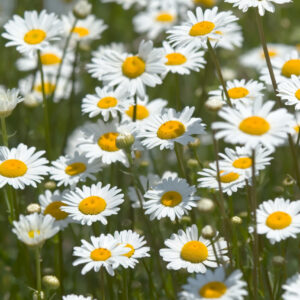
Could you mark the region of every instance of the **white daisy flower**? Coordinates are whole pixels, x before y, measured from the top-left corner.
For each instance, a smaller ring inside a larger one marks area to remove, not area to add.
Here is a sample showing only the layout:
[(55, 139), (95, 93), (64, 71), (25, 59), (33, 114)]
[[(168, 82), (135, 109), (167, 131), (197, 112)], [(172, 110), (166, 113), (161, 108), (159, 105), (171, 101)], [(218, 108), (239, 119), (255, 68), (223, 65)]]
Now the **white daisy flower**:
[(36, 151), (36, 147), (31, 147), (29, 148), (25, 145), (21, 143), (15, 148), (0, 147), (0, 188), (7, 184), (11, 185), (15, 189), (24, 189), (27, 184), (37, 188), (37, 183), (39, 183), (43, 180), (43, 176), (47, 176), (49, 169), (48, 165), (48, 160), (42, 156), (46, 151)]
[(92, 300), (94, 299), (90, 296), (86, 297), (82, 295), (68, 294), (70, 295), (66, 295), (62, 297), (62, 300)]
[(98, 184), (94, 184), (90, 187), (84, 185), (81, 189), (77, 187), (74, 191), (70, 191), (64, 194), (62, 202), (67, 205), (61, 207), (62, 210), (68, 213), (73, 220), (81, 222), (82, 225), (86, 225), (91, 226), (93, 222), (100, 222), (105, 225), (107, 224), (107, 216), (113, 215), (117, 213), (120, 209), (118, 206), (124, 202), (124, 196), (121, 192), (121, 190), (116, 187), (111, 187), (110, 185), (102, 186), (101, 182), (96, 183)]
[[(244, 187), (246, 183), (245, 180), (246, 179), (244, 174), (239, 173), (231, 171), (231, 169), (226, 169), (220, 165), (220, 177), (221, 185), (223, 193), (225, 193), (230, 196), (234, 193), (239, 189)], [(202, 176), (198, 178), (198, 183), (199, 181), (198, 188), (206, 188), (213, 189), (218, 191), (219, 189), (218, 179), (217, 172), (216, 163), (210, 163), (209, 166), (211, 168), (205, 168), (197, 174)]]
[(96, 180), (96, 176), (94, 174), (101, 171), (101, 160), (94, 160), (90, 162), (84, 155), (76, 152), (72, 155), (60, 156), (57, 160), (52, 162), (52, 166), (49, 171), (50, 175), (51, 175), (50, 179), (57, 181), (57, 185), (61, 187), (61, 185), (74, 187), (78, 182), (85, 182), (89, 178), (92, 180)]
[(73, 263), (73, 267), (84, 263), (84, 266), (81, 271), (81, 274), (84, 275), (91, 270), (94, 269), (95, 272), (99, 272), (99, 271), (103, 266), (112, 277), (114, 274), (114, 269), (121, 265), (128, 268), (128, 264), (131, 264), (129, 258), (123, 255), (129, 252), (131, 249), (121, 244), (111, 235), (107, 235), (101, 234), (100, 237), (91, 236), (91, 243), (81, 239), (82, 244), (81, 247), (74, 247), (73, 251), (73, 255), (79, 257)]
[(165, 63), (167, 70), (164, 76), (169, 72), (173, 73), (177, 73), (182, 75), (184, 74), (188, 75), (192, 71), (199, 72), (203, 68), (206, 62), (204, 58), (204, 52), (190, 47), (191, 46), (178, 47), (174, 48), (167, 42), (163, 42), (163, 46), (165, 51), (165, 55), (167, 60)]
[(300, 288), (299, 290), (300, 282), (300, 274), (298, 273), (296, 274), (287, 280), (287, 281), (282, 287), (283, 290), (285, 290), (282, 296), (283, 300), (296, 300), (300, 299)]
[(275, 201), (271, 200), (265, 201), (261, 204), (257, 210), (257, 234), (264, 234), (269, 239), (271, 244), (284, 240), (290, 237), (296, 238), (296, 235), (300, 233), (300, 200), (296, 201), (291, 201), (288, 199), (286, 200), (282, 198), (275, 198)]
[(200, 300), (209, 299), (232, 300), (243, 300), (248, 293), (246, 289), (247, 283), (242, 280), (243, 273), (239, 270), (234, 270), (231, 274), (227, 276), (223, 267), (220, 267), (213, 271), (209, 270), (204, 274), (197, 274), (195, 278), (191, 277), (188, 278), (188, 283), (182, 286), (183, 291), (179, 293), (179, 300)]
[(201, 198), (195, 195), (196, 191), (195, 186), (190, 186), (185, 179), (180, 178), (176, 177), (164, 177), (160, 182), (156, 184), (150, 189), (145, 193), (144, 198), (149, 199), (144, 203), (145, 214), (150, 214), (150, 220), (156, 219), (160, 220), (161, 218), (168, 217), (173, 221), (177, 218), (181, 219), (183, 215), (186, 215), (192, 208), (197, 206), (196, 202)]
[[(164, 244), (169, 248), (160, 249), (160, 255), (162, 256), (163, 260), (169, 262), (166, 268), (175, 270), (186, 269), (190, 273), (196, 272), (197, 273), (204, 273), (207, 271), (207, 267), (212, 268), (216, 268), (218, 264), (217, 264), (213, 249), (211, 242), (198, 235), (198, 229), (196, 225), (193, 225), (184, 231), (179, 229), (178, 234), (172, 234), (171, 238), (166, 240)], [(220, 237), (214, 244), (216, 251), (219, 260), (227, 261), (229, 257), (225, 256), (227, 251), (227, 243)]]
[(283, 108), (271, 111), (276, 102), (268, 101), (264, 103), (259, 99), (254, 102), (252, 106), (246, 105), (242, 103), (237, 104), (236, 108), (224, 107), (219, 111), (219, 116), (227, 122), (216, 122), (212, 124), (212, 128), (219, 131), (215, 134), (217, 139), (224, 138), (225, 141), (232, 144), (241, 144), (254, 149), (259, 143), (272, 150), (276, 147), (284, 143), (290, 130), (290, 124), (294, 117), (288, 113), (286, 109)]
[(185, 23), (183, 25), (175, 26), (167, 32), (171, 35), (168, 38), (173, 45), (188, 46), (186, 45), (192, 46), (196, 48), (204, 47), (205, 49), (207, 46), (207, 39), (219, 40), (221, 36), (218, 32), (222, 32), (225, 26), (239, 19), (233, 15), (231, 11), (221, 12), (218, 13), (218, 7), (214, 7), (213, 9), (206, 9), (204, 12), (201, 7), (197, 7), (195, 15), (192, 11), (188, 11), (187, 14), (189, 20)]
[(118, 116), (118, 112), (124, 113), (123, 112), (129, 109), (130, 105), (133, 105), (133, 99), (128, 98), (128, 94), (126, 90), (119, 89), (115, 89), (115, 90), (110, 87), (105, 87), (101, 89), (100, 87), (96, 87), (95, 92), (97, 93), (94, 95), (88, 94), (82, 101), (82, 113), (88, 113), (90, 118), (92, 118), (100, 114), (105, 122), (109, 121), (110, 116), (115, 120)]
[(22, 242), (29, 246), (40, 246), (48, 239), (52, 237), (59, 231), (59, 227), (54, 224), (55, 220), (52, 216), (48, 215), (44, 215), (36, 213), (25, 216), (20, 215), (19, 221), (13, 221), (13, 231)]
[(131, 8), (132, 6), (136, 5), (140, 8), (146, 6), (147, 2), (146, 0), (99, 0), (103, 2), (103, 3), (116, 2), (118, 4), (122, 5), (123, 9), (127, 10)]
[(195, 134), (200, 134), (204, 133), (204, 128), (205, 126), (202, 122), (201, 118), (191, 118), (195, 108), (193, 107), (185, 107), (182, 112), (177, 112), (173, 109), (167, 109), (163, 114), (159, 115), (154, 115), (145, 123), (139, 136), (144, 139), (142, 142), (143, 145), (149, 149), (151, 149), (157, 146), (160, 146), (160, 149), (173, 149), (175, 142), (185, 145), (194, 140), (195, 139), (191, 136)]
[(70, 223), (71, 219), (69, 218), (67, 213), (61, 210), (61, 207), (65, 205), (62, 201), (63, 195), (64, 194), (61, 194), (59, 190), (54, 191), (53, 194), (50, 190), (46, 190), (44, 194), (39, 195), (39, 202), (41, 206), (41, 211), (43, 215), (51, 215), (55, 220), (54, 225), (58, 226), (61, 230), (65, 228)]
[(19, 103), (23, 101), (24, 100), (23, 98), (19, 96), (19, 90), (17, 89), (5, 90), (4, 88), (0, 87), (0, 117), (6, 117), (10, 115), (17, 105)]
[(2, 36), (10, 41), (6, 43), (6, 47), (12, 46), (16, 46), (17, 51), (21, 53), (33, 54), (37, 50), (41, 50), (45, 47), (48, 46), (50, 41), (57, 40), (61, 37), (58, 36), (63, 32), (62, 23), (57, 17), (54, 13), (46, 14), (48, 13), (44, 10), (38, 14), (37, 11), (25, 11), (24, 15), (24, 19), (17, 15), (14, 15), (12, 20), (10, 20), (4, 25), (4, 29), (7, 31), (2, 34)]
[(295, 110), (300, 110), (300, 77), (294, 76), (296, 75), (291, 75), (291, 78), (287, 79), (284, 79), (278, 83), (278, 92), (277, 94), (286, 105), (294, 105)]

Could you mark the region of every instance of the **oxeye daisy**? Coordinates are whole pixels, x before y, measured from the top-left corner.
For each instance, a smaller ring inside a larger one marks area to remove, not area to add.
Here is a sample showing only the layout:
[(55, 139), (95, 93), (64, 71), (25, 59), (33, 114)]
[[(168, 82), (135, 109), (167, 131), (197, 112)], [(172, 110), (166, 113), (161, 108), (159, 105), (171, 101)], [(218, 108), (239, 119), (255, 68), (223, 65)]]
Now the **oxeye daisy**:
[(227, 122), (216, 122), (212, 124), (212, 128), (218, 131), (216, 135), (218, 139), (223, 138), (227, 142), (233, 144), (241, 144), (254, 149), (259, 143), (272, 150), (286, 141), (290, 128), (290, 124), (293, 120), (293, 116), (287, 112), (287, 110), (283, 108), (271, 111), (276, 102), (272, 101), (268, 101), (264, 103), (259, 99), (250, 106), (243, 103), (239, 103), (236, 108), (224, 107), (219, 111), (219, 116)]
[(24, 19), (17, 15), (14, 15), (12, 20), (10, 20), (4, 25), (4, 29), (7, 31), (2, 34), (2, 36), (10, 41), (6, 43), (6, 47), (12, 46), (16, 46), (17, 51), (24, 53), (33, 54), (37, 50), (41, 50), (45, 47), (48, 46), (50, 41), (59, 39), (63, 29), (61, 21), (57, 17), (53, 12), (49, 14), (44, 10), (38, 14), (37, 11), (25, 11), (24, 15)]
[(92, 180), (95, 180), (96, 178), (94, 174), (99, 172), (101, 169), (101, 160), (97, 159), (90, 162), (84, 155), (76, 152), (72, 155), (60, 156), (57, 160), (52, 162), (52, 166), (49, 171), (51, 175), (50, 179), (57, 181), (57, 185), (61, 187), (61, 185), (74, 187), (78, 182), (85, 182), (88, 177)]
[(92, 300), (94, 299), (90, 296), (86, 297), (82, 295), (68, 294), (70, 295), (66, 295), (62, 297), (62, 300)]
[(282, 287), (282, 288), (284, 291), (283, 295), (282, 296), (283, 300), (296, 300), (300, 299), (300, 288), (299, 290), (300, 282), (300, 274), (298, 273), (296, 274), (287, 280), (287, 281)]
[(61, 210), (61, 207), (65, 205), (62, 201), (63, 195), (60, 191), (57, 190), (52, 193), (51, 191), (47, 190), (46, 190), (44, 194), (39, 195), (39, 202), (41, 206), (41, 210), (42, 214), (46, 215), (50, 215), (55, 219), (55, 223), (53, 223), (61, 229), (63, 229), (69, 224), (70, 220), (67, 213)]
[(180, 178), (176, 177), (164, 177), (160, 182), (156, 184), (149, 190), (145, 193), (144, 198), (146, 198), (145, 205), (144, 203), (145, 214), (150, 214), (150, 219), (152, 220), (156, 218), (159, 220), (165, 217), (169, 217), (173, 222), (177, 216), (178, 220), (184, 215), (188, 213), (188, 211), (197, 206), (197, 202), (200, 198), (194, 194), (197, 192), (195, 186), (190, 186), (185, 179)]
[(15, 148), (10, 149), (6, 147), (0, 147), (0, 188), (7, 184), (11, 185), (15, 189), (24, 189), (27, 184), (37, 188), (37, 183), (39, 183), (43, 180), (43, 176), (47, 176), (49, 169), (48, 165), (48, 160), (42, 156), (46, 151), (36, 151), (36, 147), (31, 147), (29, 148), (25, 145), (21, 143)]
[(167, 109), (163, 114), (156, 116), (154, 115), (145, 123), (139, 136), (144, 139), (141, 143), (146, 147), (150, 149), (160, 145), (160, 149), (173, 149), (175, 142), (185, 145), (194, 140), (192, 135), (204, 133), (204, 128), (205, 126), (202, 122), (201, 118), (191, 118), (195, 108), (193, 107), (185, 107), (182, 112), (177, 112), (173, 109)]
[(40, 246), (48, 239), (52, 237), (59, 231), (59, 227), (55, 225), (55, 220), (52, 216), (48, 215), (43, 215), (36, 213), (25, 216), (20, 215), (19, 221), (13, 221), (13, 231), (22, 242), (29, 246)]
[[(165, 244), (168, 248), (160, 249), (160, 255), (162, 256), (163, 260), (169, 262), (166, 268), (175, 270), (186, 269), (190, 273), (196, 272), (197, 273), (204, 273), (207, 271), (207, 267), (216, 268), (218, 264), (217, 265), (216, 259), (211, 242), (198, 235), (198, 229), (196, 225), (193, 225), (184, 231), (179, 229), (178, 234), (172, 234), (171, 238), (166, 240)], [(219, 260), (227, 261), (229, 259), (226, 255), (227, 251), (227, 243), (221, 237), (213, 243)]]
[[(245, 179), (245, 175), (240, 172), (230, 170), (233, 168), (226, 169), (220, 165), (220, 180), (223, 193), (225, 193), (230, 196), (240, 188), (242, 188), (246, 185)], [(216, 163), (210, 163), (209, 166), (211, 168), (204, 168), (201, 172), (197, 172), (199, 176), (198, 181), (199, 182), (198, 187), (203, 188), (207, 188), (217, 190), (219, 190), (219, 186), (217, 172)]]
[(91, 244), (85, 240), (81, 240), (82, 244), (80, 247), (74, 247), (73, 252), (74, 256), (78, 257), (73, 263), (73, 267), (84, 263), (84, 266), (81, 271), (81, 274), (84, 275), (92, 269), (97, 272), (103, 267), (112, 276), (114, 275), (114, 271), (120, 264), (126, 267), (130, 264), (128, 256), (123, 255), (129, 252), (132, 248), (125, 247), (121, 244), (111, 235), (106, 235), (102, 234), (98, 237), (92, 236), (91, 239)]
[(246, 289), (247, 283), (242, 280), (242, 272), (238, 270), (233, 271), (230, 275), (226, 275), (225, 271), (223, 267), (220, 267), (213, 271), (209, 270), (204, 274), (197, 274), (195, 278), (191, 277), (188, 278), (188, 283), (182, 286), (183, 291), (179, 293), (179, 300), (198, 300), (209, 299), (232, 300), (243, 300), (248, 293)]
[(85, 97), (82, 102), (82, 113), (88, 113), (90, 118), (94, 117), (98, 115), (102, 115), (104, 121), (108, 121), (110, 116), (114, 119), (118, 117), (118, 112), (124, 113), (123, 112), (129, 109), (130, 105), (133, 105), (133, 99), (128, 98), (128, 94), (126, 90), (116, 89), (115, 90), (110, 87), (105, 87), (101, 89), (100, 87), (96, 87), (95, 92), (96, 92), (95, 96), (90, 94)]
[(288, 199), (286, 200), (282, 198), (276, 198), (273, 202), (273, 200), (264, 201), (257, 210), (257, 233), (266, 235), (266, 237), (270, 240), (271, 244), (284, 240), (290, 237), (296, 238), (296, 235), (300, 233), (300, 200), (296, 201), (291, 201)]
[(120, 208), (118, 206), (124, 202), (124, 196), (121, 192), (121, 190), (116, 187), (111, 187), (109, 184), (104, 187), (100, 181), (95, 185), (94, 183), (91, 187), (85, 186), (81, 188), (77, 188), (73, 191), (70, 191), (64, 194), (62, 202), (66, 205), (61, 207), (62, 210), (68, 213), (73, 220), (81, 222), (82, 225), (86, 225), (91, 226), (93, 222), (100, 222), (105, 225), (107, 224), (107, 216), (117, 214)]
[(18, 103), (22, 102), (24, 100), (23, 98), (19, 96), (19, 90), (17, 89), (5, 90), (4, 88), (0, 87), (0, 117), (8, 117), (12, 112), (14, 110)]
[(191, 71), (195, 71), (199, 72), (204, 66), (206, 62), (204, 58), (204, 52), (190, 47), (191, 46), (179, 47), (174, 48), (167, 42), (163, 42), (163, 46), (165, 51), (165, 55), (167, 60), (165, 63), (167, 69), (166, 73), (168, 72), (182, 74), (180, 75), (186, 74), (190, 74)]
[(287, 79), (283, 79), (279, 82), (278, 87), (278, 92), (277, 94), (286, 105), (294, 105), (295, 110), (300, 110), (300, 77), (293, 75), (292, 74), (291, 78)]
[(201, 7), (197, 7), (195, 15), (192, 11), (187, 11), (188, 21), (182, 25), (175, 26), (167, 32), (171, 35), (168, 38), (174, 46), (185, 46), (189, 45), (198, 48), (202, 47), (207, 48), (207, 39), (219, 40), (221, 36), (218, 32), (222, 32), (223, 28), (227, 25), (237, 20), (237, 18), (230, 11), (224, 12), (218, 12), (218, 7), (214, 7), (213, 9), (207, 9), (203, 11)]

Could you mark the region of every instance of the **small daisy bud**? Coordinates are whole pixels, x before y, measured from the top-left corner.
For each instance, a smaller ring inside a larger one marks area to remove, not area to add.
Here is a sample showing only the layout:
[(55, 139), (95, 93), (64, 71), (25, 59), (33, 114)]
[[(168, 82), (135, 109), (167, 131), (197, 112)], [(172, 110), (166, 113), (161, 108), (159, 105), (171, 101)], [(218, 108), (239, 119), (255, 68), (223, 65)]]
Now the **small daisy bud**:
[(91, 12), (92, 8), (92, 5), (87, 2), (89, 1), (85, 0), (81, 0), (77, 2), (73, 8), (73, 13), (75, 17), (79, 19), (83, 19), (87, 17)]
[(39, 204), (37, 203), (32, 203), (28, 205), (26, 209), (28, 214), (39, 213), (41, 212), (41, 208)]
[(59, 279), (56, 276), (52, 275), (45, 275), (44, 277), (43, 275), (42, 281), (46, 288), (51, 289), (58, 289), (60, 285)]
[(186, 223), (190, 224), (191, 222), (191, 217), (187, 216), (184, 216), (180, 219), (180, 223)]
[(149, 161), (144, 160), (140, 162), (139, 166), (142, 168), (148, 168), (150, 163), (149, 162)]
[(283, 181), (284, 182), (282, 182), (284, 186), (291, 186), (295, 184), (296, 183), (294, 179), (289, 175), (287, 175)]
[(197, 148), (201, 143), (200, 139), (199, 138), (195, 138), (194, 141), (193, 141), (188, 144), (190, 148)]
[(79, 45), (80, 50), (87, 52), (91, 51), (91, 46), (90, 41), (88, 41), (82, 40)]
[(199, 200), (197, 206), (199, 211), (204, 212), (211, 212), (213, 211), (215, 207), (215, 203), (210, 199), (206, 198), (201, 198), (203, 199)]
[(240, 212), (239, 215), (241, 218), (246, 218), (248, 216), (248, 212), (246, 211), (242, 211), (244, 212)]
[(205, 107), (209, 110), (214, 112), (220, 110), (223, 106), (223, 101), (221, 99), (215, 98), (209, 98), (205, 103)]
[(36, 97), (35, 97), (33, 93), (29, 93), (31, 94), (27, 94), (24, 98), (24, 105), (28, 106), (26, 107), (30, 107), (32, 108), (36, 107), (40, 105), (40, 101), (39, 103)]
[(116, 145), (119, 149), (123, 149), (127, 150), (130, 149), (133, 144), (135, 140), (134, 136), (132, 134), (128, 133), (120, 133), (116, 140)]
[(44, 185), (45, 188), (50, 190), (54, 190), (56, 187), (56, 183), (53, 181), (47, 181)]
[(211, 239), (216, 235), (216, 231), (211, 225), (207, 225), (204, 227), (203, 228), (201, 232), (201, 235), (206, 239)]
[(224, 80), (231, 80), (235, 79), (237, 75), (235, 71), (235, 70), (228, 68), (223, 68), (222, 70), (222, 74), (224, 78)]
[(45, 295), (43, 291), (40, 291), (40, 297), (38, 297), (38, 291), (35, 291), (33, 295), (33, 300), (36, 300), (41, 299), (41, 300), (45, 299)]
[(285, 265), (286, 261), (284, 257), (280, 256), (274, 256), (272, 259), (272, 264), (273, 262), (274, 266), (281, 266)]
[(188, 168), (193, 169), (197, 169), (199, 166), (199, 164), (197, 160), (195, 159), (189, 159), (187, 162), (187, 164)]
[(234, 224), (242, 224), (242, 219), (238, 216), (234, 216), (231, 218), (231, 222)]
[(6, 91), (2, 88), (0, 88), (0, 115), (1, 119), (3, 117), (5, 118), (9, 116), (15, 108), (18, 103), (24, 100), (18, 96), (19, 92), (17, 89), (8, 90)]

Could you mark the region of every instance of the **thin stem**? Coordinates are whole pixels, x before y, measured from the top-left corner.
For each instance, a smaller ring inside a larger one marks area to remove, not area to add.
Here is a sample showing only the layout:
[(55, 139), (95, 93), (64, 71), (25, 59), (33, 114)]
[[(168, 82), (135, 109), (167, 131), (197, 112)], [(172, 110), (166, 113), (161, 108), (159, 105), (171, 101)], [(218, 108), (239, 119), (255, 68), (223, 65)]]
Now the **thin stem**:
[(151, 299), (158, 299), (158, 295), (157, 295), (155, 287), (153, 281), (151, 273), (145, 261), (144, 260), (143, 258), (142, 260), (141, 260), (144, 267), (146, 271), (149, 281), (149, 286), (151, 295)]
[(127, 271), (129, 270), (124, 269), (123, 272), (123, 298), (124, 300), (128, 300), (128, 288), (127, 275)]
[(106, 299), (105, 292), (105, 273), (104, 268), (102, 265), (100, 273), (101, 279), (101, 299), (104, 300)]
[(58, 234), (58, 245), (57, 243), (58, 251), (59, 272), (60, 288), (60, 294), (62, 295), (64, 294), (63, 273), (64, 275), (63, 266), (64, 265), (63, 258), (63, 238), (61, 230)]
[(176, 89), (175, 87), (176, 95), (176, 104), (177, 110), (181, 110), (181, 101), (180, 84), (180, 80), (179, 75), (177, 72), (175, 75), (175, 81)]
[(298, 187), (300, 188), (300, 179), (299, 166), (298, 157), (297, 155), (295, 146), (291, 134), (288, 135), (289, 143), (292, 155), (295, 165), (296, 179)]
[(35, 249), (36, 270), (36, 288), (38, 293), (37, 298), (38, 296), (38, 300), (41, 300), (41, 266), (40, 253), (40, 249), (41, 248), (37, 247)]
[(137, 101), (137, 97), (135, 97), (134, 100), (133, 115), (133, 122), (136, 122), (137, 116), (137, 105), (138, 105)]
[(6, 124), (5, 117), (1, 117), (1, 121), (2, 135), (3, 145), (7, 147), (8, 147), (8, 137), (7, 133)]
[(183, 158), (181, 154), (180, 143), (179, 145), (176, 141), (174, 144), (174, 148), (176, 155), (178, 163), (179, 169), (179, 173), (181, 178), (186, 178), (187, 180), (187, 177), (186, 172), (184, 167)]

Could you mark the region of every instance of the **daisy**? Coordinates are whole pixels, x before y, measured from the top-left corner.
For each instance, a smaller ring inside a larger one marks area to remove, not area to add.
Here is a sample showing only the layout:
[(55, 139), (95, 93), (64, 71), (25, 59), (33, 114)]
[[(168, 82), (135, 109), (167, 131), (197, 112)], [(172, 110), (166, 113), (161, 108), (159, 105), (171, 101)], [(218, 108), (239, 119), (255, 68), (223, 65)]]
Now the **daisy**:
[(288, 199), (286, 200), (282, 198), (275, 198), (274, 202), (271, 200), (265, 201), (261, 204), (257, 210), (257, 234), (265, 234), (272, 244), (279, 242), (286, 239), (290, 237), (296, 238), (296, 235), (300, 233), (300, 200), (296, 201), (291, 201)]
[(300, 297), (300, 288), (299, 290), (300, 282), (300, 274), (298, 273), (296, 274), (287, 280), (286, 285), (285, 283), (282, 287), (285, 291), (282, 296), (283, 300), (298, 300)]
[(58, 36), (62, 33), (62, 24), (61, 22), (54, 13), (47, 14), (45, 10), (43, 10), (38, 15), (37, 11), (25, 11), (24, 15), (24, 19), (17, 15), (14, 15), (12, 20), (8, 21), (4, 26), (5, 32), (1, 35), (10, 41), (6, 43), (6, 47), (12, 46), (16, 46), (17, 51), (21, 53), (33, 54), (37, 50), (41, 50), (45, 47), (48, 46), (50, 41), (57, 40), (61, 37)]
[(73, 262), (73, 266), (84, 264), (81, 274), (84, 275), (91, 270), (94, 269), (95, 272), (99, 272), (99, 271), (103, 266), (112, 277), (114, 274), (114, 270), (120, 265), (127, 267), (131, 264), (129, 258), (123, 254), (125, 254), (132, 249), (121, 244), (111, 235), (106, 235), (102, 234), (98, 237), (92, 236), (91, 239), (91, 244), (85, 240), (81, 240), (82, 244), (81, 247), (74, 247), (73, 252), (74, 256), (79, 257)]
[(2, 87), (0, 87), (0, 117), (8, 117), (12, 112), (14, 110), (18, 103), (22, 102), (24, 100), (23, 98), (19, 96), (19, 90), (17, 89), (6, 90)]
[(179, 300), (197, 300), (208, 299), (233, 300), (243, 300), (248, 293), (246, 289), (247, 283), (241, 279), (243, 275), (240, 270), (236, 270), (232, 272), (229, 276), (227, 276), (223, 267), (220, 267), (213, 271), (209, 270), (204, 274), (197, 274), (195, 278), (191, 277), (188, 278), (188, 283), (183, 286), (183, 291), (179, 295)]
[(70, 191), (64, 194), (62, 202), (66, 205), (61, 207), (61, 211), (62, 210), (68, 213), (73, 220), (81, 222), (82, 225), (86, 225), (91, 226), (93, 222), (100, 222), (105, 225), (107, 224), (107, 216), (113, 215), (117, 213), (120, 209), (118, 206), (124, 202), (124, 196), (121, 192), (121, 190), (116, 187), (110, 187), (110, 185), (102, 186), (101, 182), (96, 183), (98, 184), (94, 184), (90, 187), (84, 185), (81, 189), (77, 187), (74, 191)]
[(277, 146), (284, 143), (287, 138), (290, 128), (289, 124), (292, 122), (293, 117), (283, 108), (271, 111), (276, 102), (268, 101), (264, 103), (258, 98), (251, 106), (241, 103), (236, 106), (236, 108), (224, 107), (219, 111), (219, 116), (227, 122), (216, 122), (212, 124), (212, 129), (219, 130), (216, 135), (216, 139), (224, 138), (225, 142), (233, 144), (241, 144), (254, 149), (259, 143), (272, 150)]
[(167, 32), (171, 35), (168, 38), (173, 45), (187, 46), (188, 45), (198, 48), (202, 47), (206, 48), (207, 44), (207, 38), (211, 39), (216, 40), (220, 39), (220, 34), (215, 32), (222, 32), (225, 26), (237, 20), (237, 17), (233, 16), (231, 11), (223, 12), (218, 12), (218, 7), (214, 7), (213, 9), (206, 9), (204, 12), (201, 7), (197, 7), (196, 12), (196, 16), (192, 11), (188, 11), (187, 15), (189, 20), (185, 23), (183, 25), (175, 26)]
[(78, 182), (85, 182), (89, 178), (92, 180), (96, 180), (96, 176), (94, 174), (101, 171), (101, 163), (100, 159), (89, 162), (87, 158), (82, 154), (76, 152), (72, 155), (60, 156), (57, 160), (52, 162), (52, 166), (49, 171), (52, 180), (58, 181), (57, 185), (61, 187), (61, 185), (74, 187)]
[(95, 92), (97, 93), (94, 95), (88, 95), (83, 99), (82, 104), (82, 113), (88, 113), (90, 118), (94, 117), (100, 114), (105, 122), (109, 121), (110, 115), (114, 119), (118, 117), (118, 112), (122, 113), (128, 110), (131, 104), (133, 106), (133, 99), (128, 98), (128, 94), (126, 90), (116, 89), (115, 90), (109, 87), (105, 87), (101, 89), (100, 87), (96, 87)]
[(167, 109), (163, 114), (159, 115), (153, 115), (144, 125), (140, 134), (140, 137), (143, 138), (142, 144), (149, 149), (151, 149), (157, 146), (160, 146), (160, 149), (173, 149), (175, 142), (186, 145), (195, 139), (191, 136), (195, 134), (200, 134), (204, 133), (204, 128), (205, 126), (202, 122), (201, 118), (191, 118), (195, 108), (193, 107), (185, 107), (182, 112), (177, 112), (173, 109)]
[[(168, 248), (160, 249), (160, 255), (162, 256), (163, 260), (169, 262), (166, 268), (175, 270), (186, 269), (190, 273), (196, 272), (197, 273), (204, 273), (207, 271), (207, 267), (216, 268), (217, 266), (216, 258), (214, 254), (213, 247), (210, 241), (198, 236), (198, 229), (196, 225), (193, 225), (184, 231), (179, 229), (178, 234), (172, 234), (171, 238), (166, 240), (165, 244)], [(228, 260), (228, 258), (225, 254), (227, 253), (227, 243), (220, 237), (214, 244), (218, 258), (222, 258), (223, 262)]]
[(15, 189), (24, 189), (27, 184), (37, 188), (37, 183), (39, 183), (43, 180), (43, 176), (47, 175), (49, 169), (47, 165), (49, 160), (41, 156), (46, 152), (44, 151), (40, 151), (36, 152), (36, 147), (31, 147), (29, 148), (25, 145), (21, 143), (15, 148), (10, 149), (6, 147), (0, 147), (0, 188), (7, 184), (11, 185)]
[(203, 68), (206, 62), (204, 58), (204, 52), (195, 49), (188, 46), (182, 47), (178, 47), (174, 48), (167, 42), (163, 42), (163, 46), (165, 51), (165, 55), (168, 62), (164, 62), (167, 69), (165, 76), (168, 72), (181, 74), (182, 75), (189, 75), (191, 71), (199, 72)]
[(68, 294), (70, 295), (66, 295), (62, 297), (62, 300), (92, 300), (94, 299), (90, 296), (86, 297), (82, 295)]
[(59, 227), (60, 229), (61, 230), (65, 228), (70, 222), (71, 221), (67, 213), (61, 210), (61, 207), (65, 205), (62, 201), (62, 199), (63, 195), (57, 190), (52, 193), (51, 191), (47, 190), (46, 190), (44, 194), (39, 195), (39, 202), (41, 206), (41, 211), (43, 215), (51, 215), (55, 220), (54, 225)]
[[(220, 165), (220, 177), (221, 185), (223, 193), (226, 193), (229, 197), (240, 188), (242, 188), (246, 185), (245, 179), (245, 175), (240, 172), (235, 172), (225, 168)], [(209, 166), (211, 168), (205, 168), (197, 174), (202, 176), (198, 178), (198, 183), (199, 181), (198, 188), (208, 188), (213, 189), (219, 191), (219, 186), (217, 172), (216, 163), (210, 163)]]
[(29, 246), (40, 246), (48, 239), (52, 237), (59, 231), (59, 227), (54, 225), (55, 220), (52, 216), (48, 215), (43, 215), (36, 213), (25, 216), (20, 215), (19, 221), (13, 221), (13, 231), (22, 242)]
[(278, 92), (277, 94), (286, 105), (294, 105), (295, 109), (296, 110), (300, 110), (300, 77), (294, 76), (296, 75), (291, 75), (291, 78), (287, 79), (284, 79), (278, 83)]
[(161, 218), (168, 217), (174, 222), (175, 218), (181, 219), (183, 215), (187, 214), (192, 208), (197, 206), (197, 202), (200, 198), (194, 194), (197, 192), (195, 186), (190, 186), (185, 179), (180, 178), (176, 177), (164, 177), (160, 182), (156, 184), (150, 189), (145, 193), (144, 198), (149, 199), (144, 203), (145, 214), (150, 214), (150, 219), (152, 220), (156, 218), (160, 220)]

